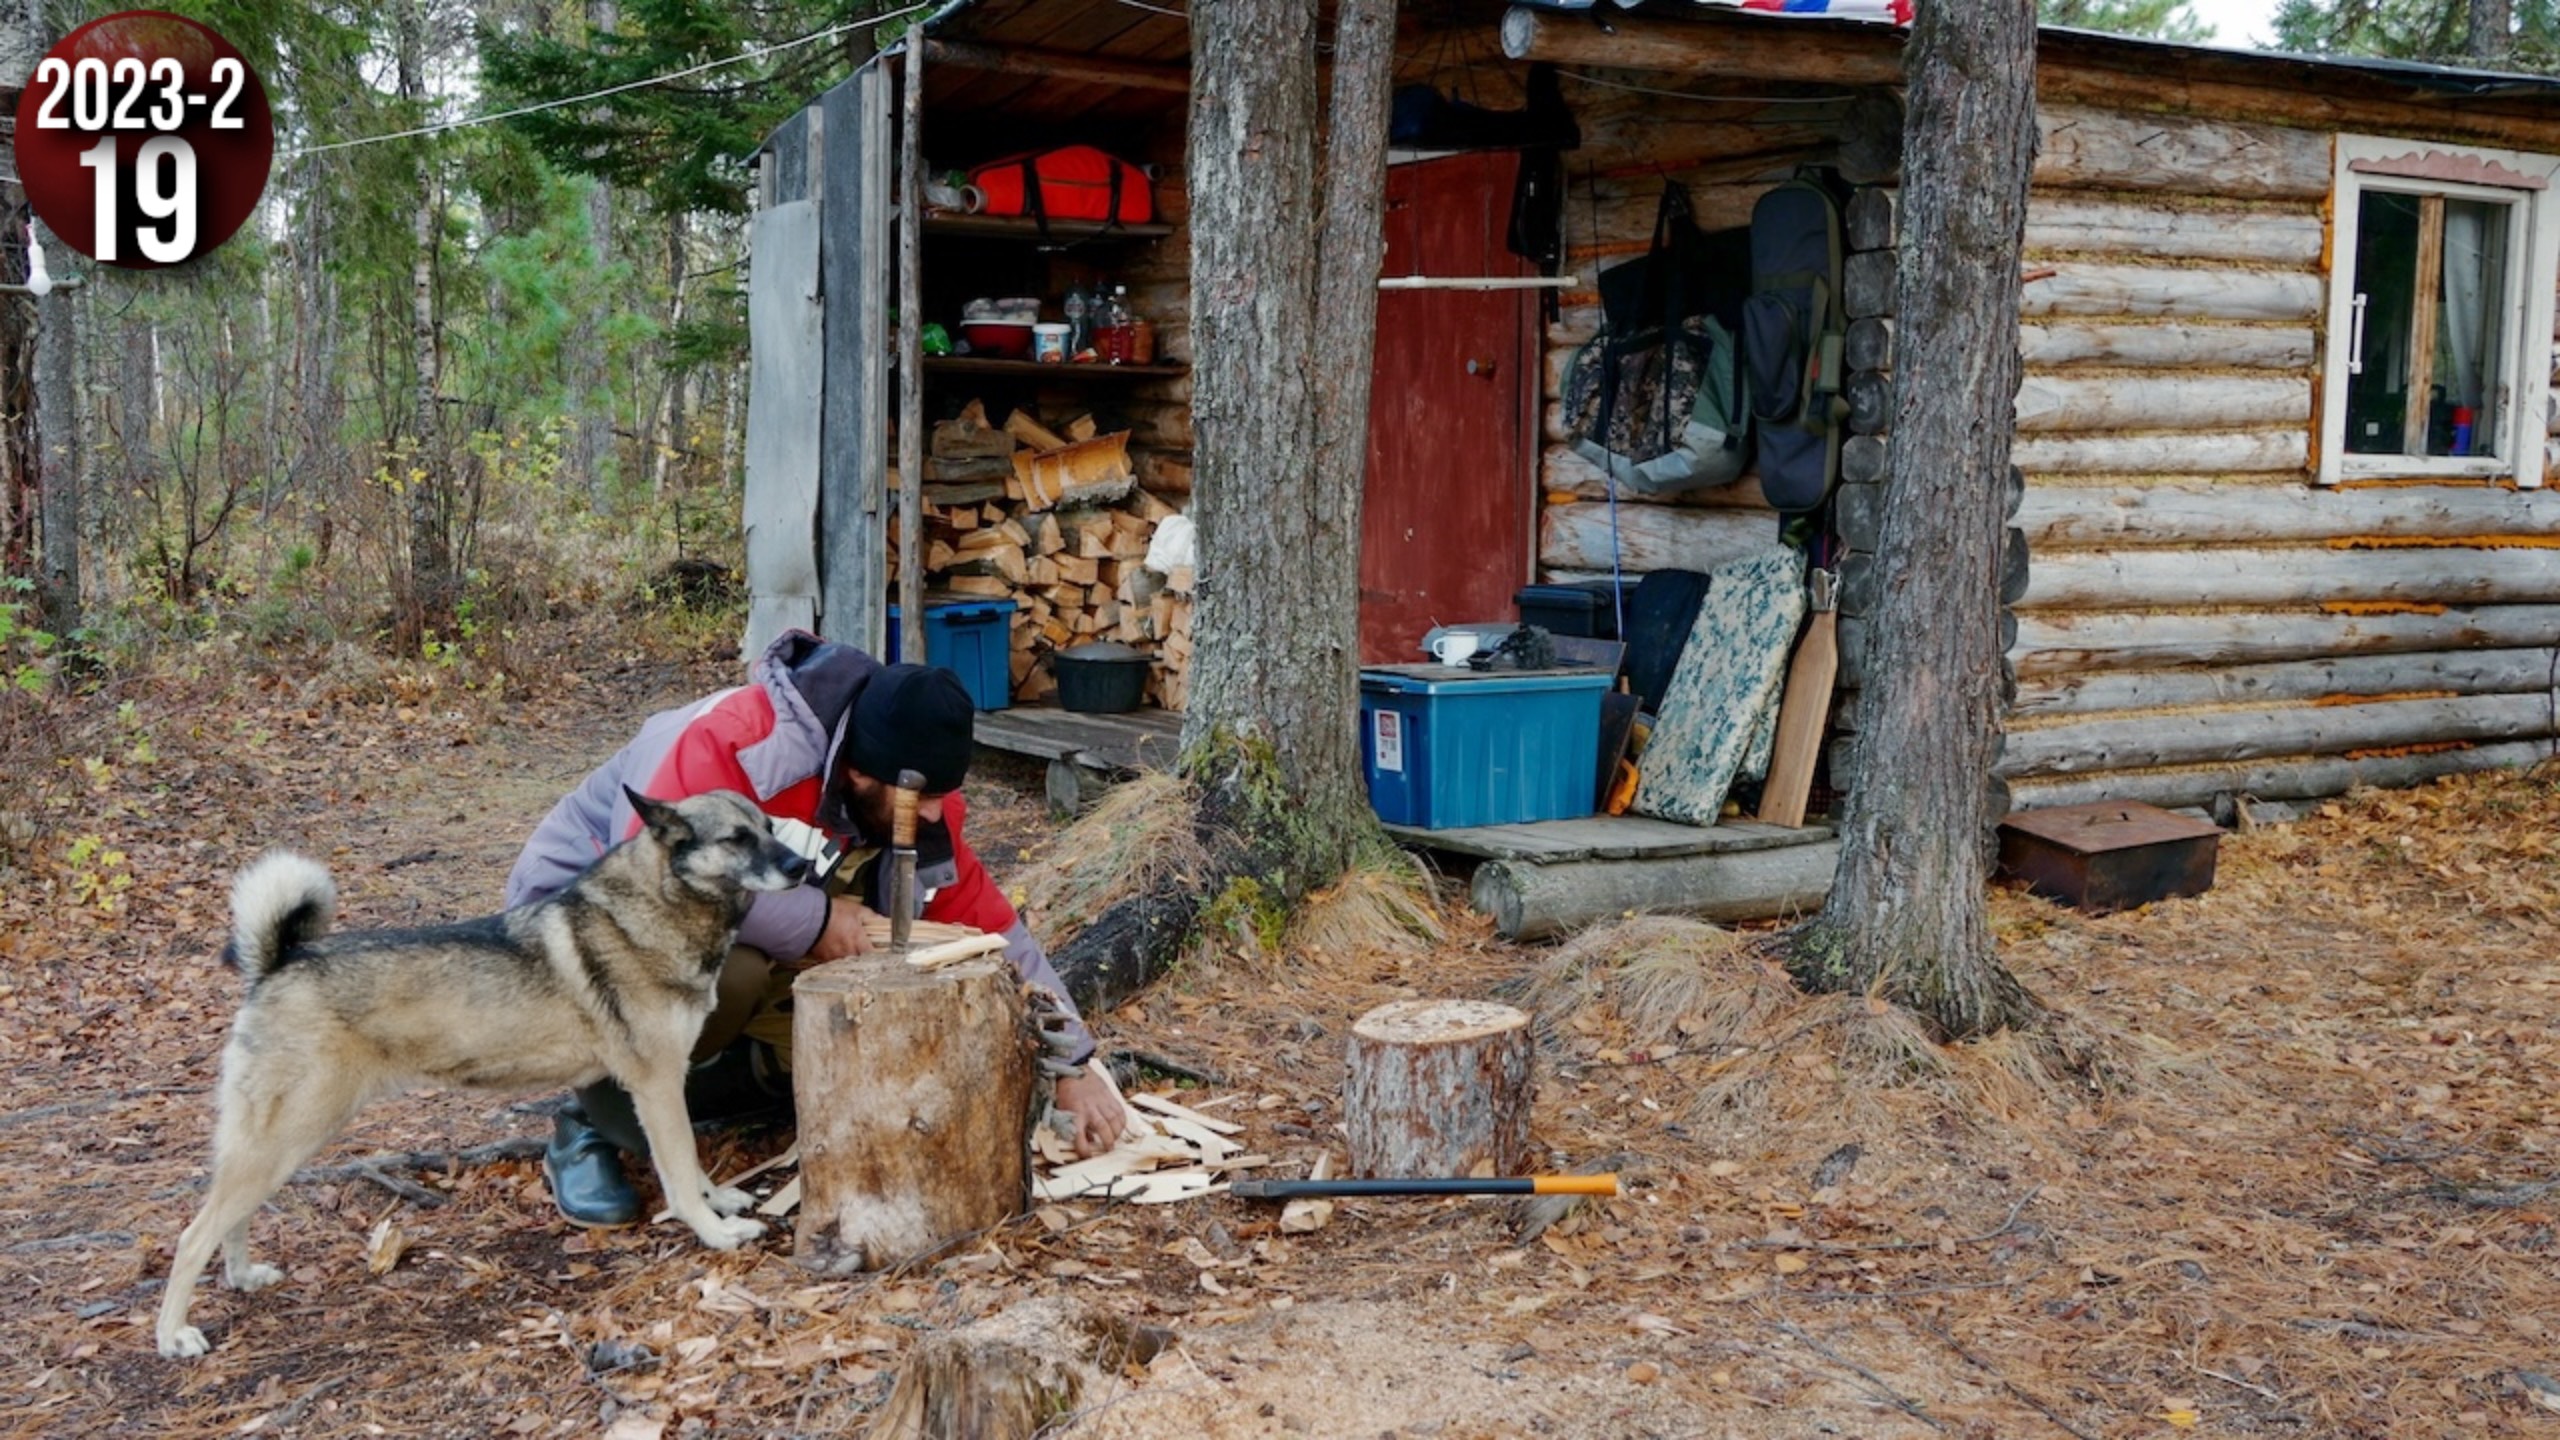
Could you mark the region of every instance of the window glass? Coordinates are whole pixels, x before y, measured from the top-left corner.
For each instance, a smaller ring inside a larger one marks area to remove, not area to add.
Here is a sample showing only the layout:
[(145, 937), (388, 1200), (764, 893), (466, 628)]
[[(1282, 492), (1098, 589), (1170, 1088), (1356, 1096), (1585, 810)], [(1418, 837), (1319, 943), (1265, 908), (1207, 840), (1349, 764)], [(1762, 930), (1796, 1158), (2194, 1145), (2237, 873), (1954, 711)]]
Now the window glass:
[(2496, 456), (2502, 451), (2501, 359), (2515, 348), (2506, 295), (2513, 207), (2504, 202), (2366, 188), (2356, 194), (2356, 258), (2347, 382), (2346, 448), (2350, 453), (2425, 456)]

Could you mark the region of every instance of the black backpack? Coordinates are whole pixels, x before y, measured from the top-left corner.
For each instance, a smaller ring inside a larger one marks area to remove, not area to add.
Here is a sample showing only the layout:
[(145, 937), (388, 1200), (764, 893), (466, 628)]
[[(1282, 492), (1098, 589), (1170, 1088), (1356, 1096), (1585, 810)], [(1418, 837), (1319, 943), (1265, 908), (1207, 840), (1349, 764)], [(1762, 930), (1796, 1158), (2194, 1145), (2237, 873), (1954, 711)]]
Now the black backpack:
[(1666, 494), (1730, 484), (1743, 474), (1750, 458), (1745, 365), (1730, 330), (1748, 293), (1749, 234), (1742, 230), (1707, 232), (1696, 226), (1686, 189), (1676, 183), (1665, 184), (1648, 253), (1600, 273), (1603, 327), (1571, 358), (1561, 396), (1574, 451), (1608, 476), (1612, 484), (1646, 494)]
[(1825, 173), (1807, 169), (1766, 193), (1755, 204), (1750, 228), (1752, 291), (1742, 315), (1742, 346), (1763, 494), (1781, 514), (1798, 515), (1818, 509), (1836, 482), (1848, 403), (1843, 392), (1845, 337), (1843, 203), (1835, 182)]

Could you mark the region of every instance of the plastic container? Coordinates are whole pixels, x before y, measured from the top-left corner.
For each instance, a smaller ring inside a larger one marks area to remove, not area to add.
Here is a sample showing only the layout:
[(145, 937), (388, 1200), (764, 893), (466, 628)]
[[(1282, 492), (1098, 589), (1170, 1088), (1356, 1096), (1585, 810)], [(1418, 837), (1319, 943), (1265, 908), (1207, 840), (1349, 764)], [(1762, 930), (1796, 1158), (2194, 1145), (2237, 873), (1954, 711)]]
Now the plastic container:
[(991, 321), (963, 321), (960, 335), (973, 354), (990, 358), (1023, 359), (1030, 355), (1033, 343), (1034, 324)]
[[(1010, 619), (1017, 606), (1013, 600), (974, 599), (926, 605), (924, 625), (927, 663), (956, 673), (978, 711), (995, 711), (1010, 707)], [(887, 662), (900, 663), (901, 606), (888, 606)]]
[(1364, 670), (1361, 675), (1363, 761), (1373, 808), (1386, 823), (1433, 829), (1577, 818), (1593, 814), (1602, 697), (1613, 677), (1600, 671), (1567, 674), (1467, 673), (1427, 679), (1394, 671)]
[(1064, 363), (1068, 356), (1068, 341), (1071, 327), (1065, 323), (1043, 322), (1032, 326), (1033, 338), (1032, 358), (1041, 363)]
[(1561, 585), (1527, 585), (1516, 592), (1515, 599), (1522, 624), (1535, 625), (1557, 635), (1615, 639), (1619, 632), (1614, 580), (1604, 580)]
[(1054, 653), (1050, 662), (1058, 685), (1057, 694), (1061, 708), (1079, 713), (1122, 713), (1139, 708), (1154, 657), (1125, 644), (1099, 640)]

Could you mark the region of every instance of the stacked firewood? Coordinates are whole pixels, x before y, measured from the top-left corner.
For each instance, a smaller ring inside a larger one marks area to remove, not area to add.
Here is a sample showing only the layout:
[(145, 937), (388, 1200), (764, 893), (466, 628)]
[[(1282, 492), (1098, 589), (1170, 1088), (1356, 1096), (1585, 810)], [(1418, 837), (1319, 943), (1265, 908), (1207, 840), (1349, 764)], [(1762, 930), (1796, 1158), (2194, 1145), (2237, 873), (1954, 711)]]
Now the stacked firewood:
[[(997, 427), (974, 400), (956, 418), (935, 424), (929, 437), (922, 489), (922, 558), (927, 592), (1013, 601), (1010, 666), (1015, 701), (1045, 699), (1057, 688), (1044, 656), (1088, 641), (1116, 641), (1162, 655), (1148, 681), (1147, 700), (1168, 709), (1186, 708), (1191, 640), (1192, 566), (1153, 571), (1144, 564), (1159, 524), (1182, 512), (1138, 483), (1128, 455), (1128, 432), (1099, 433), (1091, 415), (1080, 415), (1053, 430), (1036, 416), (1017, 410)], [(900, 552), (893, 518), (890, 566), (894, 579)]]

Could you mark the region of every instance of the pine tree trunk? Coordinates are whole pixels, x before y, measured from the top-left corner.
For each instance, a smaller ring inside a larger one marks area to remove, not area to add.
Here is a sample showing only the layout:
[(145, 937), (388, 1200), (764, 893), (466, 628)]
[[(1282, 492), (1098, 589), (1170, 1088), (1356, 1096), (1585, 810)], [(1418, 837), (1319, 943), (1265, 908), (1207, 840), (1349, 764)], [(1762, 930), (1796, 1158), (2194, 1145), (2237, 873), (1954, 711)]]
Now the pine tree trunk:
[(1242, 879), (1259, 888), (1231, 896), (1279, 905), (1339, 876), (1376, 826), (1362, 778), (1356, 719), (1356, 593), (1388, 103), (1395, 25), (1394, 0), (1345, 0), (1338, 12), (1323, 211), (1317, 211), (1315, 8), (1292, 0), (1222, 0), (1195, 13), (1189, 173), (1192, 245), (1193, 410), (1200, 565), (1184, 763), (1206, 786), (1198, 827), (1213, 856), (1212, 872), (1121, 903), (1058, 948), (1056, 966), (1078, 1002), (1098, 1011), (1150, 984), (1176, 956), (1206, 902), (1227, 900)]
[(1361, 779), (1356, 724), (1356, 608), (1359, 523), (1378, 258), (1387, 75), (1393, 36), (1392, 0), (1360, 0), (1342, 8), (1325, 210), (1318, 231), (1314, 8), (1290, 0), (1231, 0), (1195, 15), (1190, 168), (1197, 487), (1193, 509), (1202, 548), (1186, 752), (1222, 736), (1271, 745), (1287, 804), (1238, 806), (1255, 848), (1289, 894), (1334, 877), (1372, 824)]
[(1992, 811), (1989, 784), (2004, 715), (1999, 647), (2002, 511), (2019, 377), (2019, 260), (2034, 139), (2034, 11), (2024, 0), (2004, 4), (1923, 6), (1910, 42), (1897, 371), (1926, 381), (1902, 387), (1877, 555), (1881, 601), (1870, 622), (1871, 675), (1856, 790), (1848, 797), (1840, 871), (1822, 912), (1793, 937), (1792, 968), (1811, 989), (1878, 992), (1921, 1013), (1952, 1038), (2034, 1023), (2040, 1007), (1996, 959), (1985, 913)]

